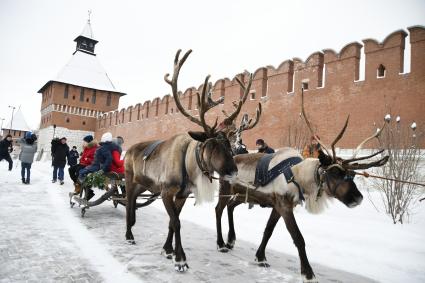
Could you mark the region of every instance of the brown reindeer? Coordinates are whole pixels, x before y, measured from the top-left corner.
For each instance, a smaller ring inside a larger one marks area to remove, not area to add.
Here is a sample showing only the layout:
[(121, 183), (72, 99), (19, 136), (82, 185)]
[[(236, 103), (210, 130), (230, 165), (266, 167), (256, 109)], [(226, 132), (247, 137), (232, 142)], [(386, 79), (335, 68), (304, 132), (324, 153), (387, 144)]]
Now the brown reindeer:
[[(222, 102), (222, 99), (214, 102), (211, 97), (212, 84), (208, 82), (210, 76), (206, 77), (201, 94), (197, 93), (198, 99), (199, 118), (188, 113), (181, 104), (179, 99), (177, 82), (179, 73), (182, 66), (191, 52), (191, 49), (179, 60), (181, 49), (175, 55), (173, 76), (171, 80), (165, 74), (165, 81), (171, 86), (173, 97), (177, 107), (184, 116), (194, 123), (202, 127), (203, 131), (177, 135), (161, 142), (153, 141), (142, 142), (134, 145), (127, 151), (125, 159), (125, 174), (127, 195), (126, 218), (127, 224), (126, 239), (131, 243), (135, 243), (131, 229), (136, 221), (136, 199), (141, 193), (148, 191), (161, 196), (167, 212), (170, 218), (168, 236), (163, 247), (165, 255), (170, 259), (175, 253), (175, 271), (184, 272), (188, 267), (184, 251), (181, 242), (179, 215), (188, 195), (193, 191), (197, 204), (206, 201), (212, 201), (217, 187), (216, 182), (212, 182), (214, 171), (221, 177), (233, 178), (237, 173), (237, 168), (232, 157), (231, 147), (227, 136), (224, 132), (217, 130), (217, 119), (212, 127), (207, 124), (205, 120), (206, 112)], [(251, 86), (252, 78), (251, 74), (247, 89)], [(243, 103), (242, 98), (239, 102), (239, 110)], [(173, 235), (175, 239), (174, 249), (172, 243)]]
[[(294, 207), (299, 204), (305, 199), (305, 208), (312, 213), (320, 213), (325, 207), (329, 198), (336, 198), (350, 208), (360, 205), (363, 197), (354, 182), (355, 170), (381, 166), (387, 162), (388, 156), (373, 162), (359, 164), (355, 162), (373, 157), (382, 152), (359, 158), (353, 158), (345, 160), (336, 156), (335, 151), (335, 145), (341, 139), (348, 125), (348, 117), (343, 128), (331, 145), (332, 154), (314, 133), (304, 111), (304, 102), (302, 93), (302, 113), (308, 127), (324, 150), (320, 152), (319, 158), (308, 158), (303, 160), (299, 152), (290, 148), (285, 148), (274, 154), (268, 166), (269, 170), (289, 158), (299, 158), (299, 162), (284, 169), (291, 172), (292, 177), (289, 181), (285, 175), (288, 171), (279, 175), (266, 185), (261, 185), (254, 189), (247, 188), (255, 182), (254, 178), (259, 161), (266, 155), (261, 153), (239, 155), (234, 157), (238, 170), (238, 179), (242, 181), (231, 184), (223, 181), (219, 194), (236, 194), (237, 196), (233, 201), (228, 198), (220, 198), (216, 208), (217, 222), (217, 243), (222, 252), (232, 248), (236, 239), (233, 221), (233, 209), (238, 205), (246, 201), (250, 203), (273, 208), (264, 232), (262, 241), (256, 253), (256, 259), (260, 266), (268, 267), (265, 255), (265, 248), (278, 220), (282, 217), (298, 251), (301, 264), (301, 273), (305, 282), (313, 282), (317, 280), (307, 258), (304, 239), (297, 225), (293, 212)], [(221, 214), (226, 205), (228, 206), (229, 224), (229, 232), (228, 241), (225, 246), (221, 233)], [(361, 143), (356, 149), (355, 155), (366, 142), (379, 135), (381, 130)]]

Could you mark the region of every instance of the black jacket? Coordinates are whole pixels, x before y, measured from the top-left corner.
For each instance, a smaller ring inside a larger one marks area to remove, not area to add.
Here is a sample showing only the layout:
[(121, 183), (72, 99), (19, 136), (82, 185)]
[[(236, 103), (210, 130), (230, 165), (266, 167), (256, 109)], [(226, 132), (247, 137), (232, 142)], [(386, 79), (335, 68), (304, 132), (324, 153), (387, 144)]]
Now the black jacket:
[(53, 166), (60, 167), (65, 167), (67, 158), (69, 158), (69, 148), (67, 144), (62, 144), (59, 139), (55, 139), (51, 141), (52, 164)]
[(258, 150), (259, 153), (264, 153), (268, 154), (275, 153), (275, 150), (268, 146), (266, 146)]
[(0, 156), (7, 156), (11, 152), (12, 146), (12, 141), (8, 141), (7, 138), (4, 138), (4, 139), (0, 141)]
[(250, 153), (247, 150), (245, 145), (244, 144), (240, 144), (238, 147), (237, 149), (236, 147), (235, 154), (236, 155)]
[(73, 166), (77, 164), (78, 162), (79, 154), (77, 150), (70, 150), (68, 160), (68, 165)]

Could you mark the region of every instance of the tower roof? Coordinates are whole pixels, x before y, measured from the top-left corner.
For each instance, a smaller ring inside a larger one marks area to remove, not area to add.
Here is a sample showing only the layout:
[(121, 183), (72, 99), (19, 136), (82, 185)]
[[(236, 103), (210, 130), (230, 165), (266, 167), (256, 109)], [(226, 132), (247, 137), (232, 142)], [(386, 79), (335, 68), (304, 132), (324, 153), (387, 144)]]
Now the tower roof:
[(125, 95), (125, 94), (118, 91), (113, 84), (108, 75), (99, 61), (97, 56), (94, 56), (77, 50), (69, 61), (62, 69), (55, 78), (47, 82), (37, 93), (42, 93), (43, 89), (51, 82), (59, 82), (78, 86), (100, 90), (115, 92)]
[(18, 109), (15, 113), (14, 112), (12, 126), (11, 124), (11, 120), (9, 120), (3, 128), (4, 129), (16, 130), (21, 131), (30, 131), (31, 129), (28, 125), (26, 121), (20, 108), (18, 108)]
[(54, 79), (49, 80), (37, 93), (42, 93), (45, 88), (52, 82), (59, 82), (67, 84), (100, 90), (109, 91), (124, 95), (126, 94), (117, 90), (110, 79), (104, 68), (103, 68), (94, 52), (94, 47), (98, 41), (94, 39), (91, 23), (89, 18), (81, 33), (75, 40), (77, 44), (76, 50), (73, 54), (72, 58), (68, 62), (57, 75)]

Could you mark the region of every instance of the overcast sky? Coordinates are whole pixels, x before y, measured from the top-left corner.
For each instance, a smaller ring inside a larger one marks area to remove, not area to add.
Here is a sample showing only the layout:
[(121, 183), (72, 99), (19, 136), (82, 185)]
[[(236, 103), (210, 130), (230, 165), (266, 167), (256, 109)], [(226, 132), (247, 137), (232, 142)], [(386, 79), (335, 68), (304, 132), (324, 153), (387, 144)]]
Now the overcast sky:
[(226, 77), (233, 78), (236, 74), (246, 70), (253, 72), (260, 67), (270, 65), (277, 67), (284, 60), (298, 57), (304, 60), (313, 52), (328, 48), (338, 51), (348, 43), (368, 38), (374, 38), (381, 42), (391, 32), (414, 25), (425, 25), (425, 0), (391, 0), (373, 1), (369, 0), (341, 1), (271, 1), (225, 0), (203, 1), (199, 0), (185, 1), (104, 1), (75, 0), (71, 1), (47, 0), (0, 0), (0, 118), (10, 119), (11, 111), (8, 105), (21, 106), (29, 125), (34, 128), (39, 126), (41, 97), (37, 92), (48, 80), (53, 79), (71, 57), (75, 47), (74, 38), (80, 34), (87, 20), (87, 10), (92, 10), (91, 19), (94, 36), (99, 42), (96, 47), (98, 57), (117, 89), (128, 94), (120, 101), (120, 108), (170, 93), (169, 86), (163, 80), (164, 73), (172, 71), (172, 62), (177, 49), (194, 49), (181, 72), (180, 89), (184, 90), (191, 86), (199, 86), (207, 74), (212, 74), (212, 81)]

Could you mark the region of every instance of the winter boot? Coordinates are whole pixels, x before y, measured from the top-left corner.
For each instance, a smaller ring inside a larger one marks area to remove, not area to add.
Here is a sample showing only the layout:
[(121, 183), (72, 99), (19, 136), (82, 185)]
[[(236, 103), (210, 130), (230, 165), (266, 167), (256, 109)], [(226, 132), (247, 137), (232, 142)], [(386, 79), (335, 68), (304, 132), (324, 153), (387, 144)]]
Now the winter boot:
[(22, 178), (22, 183), (25, 184), (26, 184), (26, 182), (24, 178)]
[(64, 181), (62, 180), (60, 180), (60, 185), (64, 185)]
[(80, 194), (81, 190), (81, 183), (80, 185), (77, 181), (75, 184), (74, 182), (74, 186), (75, 188), (73, 194), (76, 195)]

